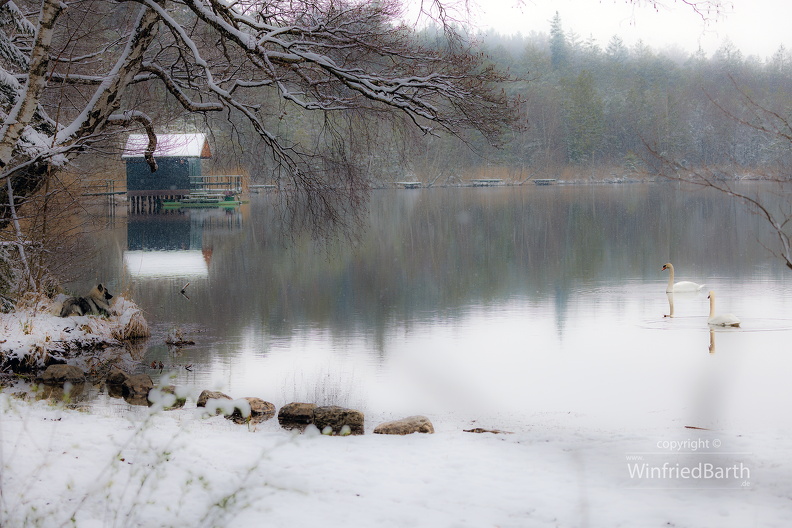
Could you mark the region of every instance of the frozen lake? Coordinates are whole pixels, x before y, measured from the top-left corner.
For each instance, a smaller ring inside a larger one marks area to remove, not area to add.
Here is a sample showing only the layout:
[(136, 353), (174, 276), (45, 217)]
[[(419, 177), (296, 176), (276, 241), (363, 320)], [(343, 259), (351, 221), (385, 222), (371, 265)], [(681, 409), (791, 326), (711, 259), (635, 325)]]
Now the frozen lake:
[[(101, 236), (107, 257), (95, 274), (115, 292), (124, 292), (144, 309), (155, 332), (146, 347), (142, 363), (162, 362), (165, 371), (176, 372), (175, 383), (223, 391), (233, 397), (256, 396), (280, 405), (293, 401), (339, 404), (382, 415), (426, 414), (433, 418), (507, 426), (510, 420), (529, 421), (540, 413), (574, 413), (593, 426), (678, 424), (700, 427), (771, 427), (788, 418), (781, 402), (791, 401), (792, 272), (766, 249), (774, 243), (762, 220), (722, 194), (658, 184), (573, 185), (373, 191), (368, 228), (357, 242), (330, 248), (304, 237), (285, 241), (277, 233), (271, 195), (256, 195), (237, 212), (190, 211), (180, 214), (119, 217)], [(694, 280), (717, 292), (718, 310), (738, 314), (743, 328), (709, 330), (707, 293), (674, 296), (674, 318), (670, 318), (663, 263), (673, 262), (677, 280)], [(176, 327), (197, 344), (177, 350), (164, 344), (164, 334)], [(124, 402), (100, 395), (99, 404), (118, 410)]]

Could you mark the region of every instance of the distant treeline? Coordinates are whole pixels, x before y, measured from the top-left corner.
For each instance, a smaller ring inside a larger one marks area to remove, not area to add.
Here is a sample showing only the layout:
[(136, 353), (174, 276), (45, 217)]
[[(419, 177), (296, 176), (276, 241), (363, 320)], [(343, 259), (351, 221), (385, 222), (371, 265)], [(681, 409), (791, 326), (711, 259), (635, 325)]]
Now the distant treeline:
[[(379, 130), (369, 122), (363, 125), (350, 118), (338, 118), (335, 127), (345, 132), (349, 158), (361, 163), (375, 184), (413, 177), (429, 183), (453, 183), (480, 171), (500, 171), (512, 178), (570, 175), (621, 177), (658, 172), (661, 158), (692, 167), (720, 168), (730, 174), (771, 172), (789, 164), (792, 141), (792, 53), (782, 47), (770, 57), (745, 56), (729, 42), (709, 56), (702, 51), (686, 55), (678, 51), (656, 50), (643, 44), (628, 46), (616, 35), (605, 46), (565, 31), (558, 17), (550, 22), (549, 33), (511, 36), (490, 32), (474, 36), (492, 63), (509, 71), (515, 80), (502, 88), (522, 101), (514, 110), (519, 114), (515, 127), (504, 131), (502, 144), (495, 149), (473, 134), (463, 142), (446, 137), (418, 136), (408, 130), (393, 134), (390, 121)], [(242, 128), (229, 133), (215, 123), (216, 164), (243, 167), (259, 182), (271, 178), (270, 163), (256, 154), (261, 150), (245, 141), (250, 136)], [(273, 129), (295, 141), (311, 141), (328, 123), (306, 115), (282, 122), (281, 103), (274, 101), (263, 106), (272, 110)], [(417, 36), (428, 45), (442, 45), (439, 35), (429, 30)]]
[[(790, 161), (792, 94), (792, 53), (781, 47), (770, 58), (747, 57), (728, 42), (709, 57), (702, 51), (684, 57), (673, 51), (656, 51), (641, 43), (628, 47), (615, 35), (604, 48), (591, 39), (584, 40), (564, 30), (558, 16), (552, 21), (549, 33), (515, 37), (489, 33), (478, 36), (493, 63), (508, 69), (518, 80), (504, 88), (523, 99), (518, 127), (507, 133), (502, 150), (492, 150), (470, 138), (486, 155), (490, 164), (525, 169), (533, 173), (572, 168), (607, 167), (623, 174), (656, 170), (659, 156), (691, 166), (721, 167), (725, 170), (770, 171)], [(429, 162), (442, 158), (446, 164), (469, 167), (476, 164), (476, 154), (444, 142), (440, 148), (453, 150), (453, 154), (433, 152), (431, 144), (424, 157)]]

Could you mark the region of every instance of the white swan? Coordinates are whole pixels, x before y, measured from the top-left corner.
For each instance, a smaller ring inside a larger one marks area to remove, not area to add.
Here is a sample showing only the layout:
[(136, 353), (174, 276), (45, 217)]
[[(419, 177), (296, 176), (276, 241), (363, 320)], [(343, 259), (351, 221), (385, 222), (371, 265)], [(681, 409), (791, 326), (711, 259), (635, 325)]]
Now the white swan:
[(715, 315), (714, 298), (714, 292), (710, 291), (708, 296), (710, 304), (710, 311), (708, 321), (709, 325), (740, 327), (740, 320), (734, 315), (729, 313), (727, 314), (721, 314)]
[(669, 270), (669, 278), (666, 293), (693, 292), (697, 292), (704, 288), (705, 284), (699, 284), (689, 281), (683, 281), (674, 283), (674, 268), (671, 263), (667, 263), (662, 266), (662, 271)]

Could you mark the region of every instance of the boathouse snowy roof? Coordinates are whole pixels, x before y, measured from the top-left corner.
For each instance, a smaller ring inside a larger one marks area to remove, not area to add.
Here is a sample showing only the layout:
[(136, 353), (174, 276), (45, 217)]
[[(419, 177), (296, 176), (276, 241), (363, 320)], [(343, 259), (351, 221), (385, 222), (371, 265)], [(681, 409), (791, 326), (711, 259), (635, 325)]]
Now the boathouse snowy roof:
[[(157, 146), (154, 153), (154, 157), (184, 157), (211, 158), (211, 152), (205, 134), (199, 133), (192, 134), (157, 134)], [(131, 134), (128, 138), (121, 158), (132, 158), (143, 157), (145, 150), (148, 145), (148, 136), (144, 134)]]

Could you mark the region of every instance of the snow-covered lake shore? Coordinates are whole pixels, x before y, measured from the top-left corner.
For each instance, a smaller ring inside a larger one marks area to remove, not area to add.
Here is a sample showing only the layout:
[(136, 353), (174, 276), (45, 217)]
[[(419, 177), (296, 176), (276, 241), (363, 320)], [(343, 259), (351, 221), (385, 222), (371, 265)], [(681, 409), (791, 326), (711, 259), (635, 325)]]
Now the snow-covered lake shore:
[[(253, 429), (233, 424), (221, 417), (201, 418), (193, 402), (174, 412), (144, 409), (126, 416), (105, 416), (69, 409), (43, 401), (29, 403), (4, 394), (0, 394), (0, 441), (2, 501), (0, 512), (3, 526), (265, 526), (439, 526), (502, 527), (549, 526), (703, 527), (787, 526), (792, 507), (791, 450), (787, 435), (780, 432), (714, 431), (688, 429), (672, 420), (668, 428), (598, 427), (590, 417), (567, 413), (538, 414), (529, 420), (499, 416), (497, 421), (473, 424), (506, 430), (513, 434), (467, 433), (459, 420), (431, 416), (437, 433), (396, 436), (370, 434), (377, 421), (395, 417), (367, 416), (365, 436), (327, 437), (316, 432), (297, 435), (280, 428), (274, 418)], [(715, 476), (717, 468), (731, 468), (743, 474)], [(686, 467), (695, 475), (680, 478)]]
[[(664, 318), (668, 306), (663, 282), (615, 274), (615, 278), (568, 287), (569, 293), (536, 301), (499, 301), (466, 309), (462, 316), (431, 321), (406, 318), (380, 340), (387, 345), (324, 325), (294, 325), (294, 334), (263, 327), (254, 308), (239, 310), (250, 318), (225, 334), (224, 306), (205, 315), (188, 305), (179, 317), (168, 315), (174, 304), (160, 301), (161, 284), (153, 283), (136, 299), (151, 312), (158, 341), (169, 326), (218, 319), (212, 331), (197, 336), (206, 341), (173, 356), (168, 350), (144, 358), (202, 365), (167, 382), (190, 384), (185, 408), (167, 412), (127, 406), (124, 400), (77, 410), (49, 401), (18, 400), (9, 387), (0, 396), (0, 526), (132, 526), (311, 527), (315, 526), (520, 527), (786, 527), (792, 514), (792, 425), (784, 408), (789, 397), (789, 288), (783, 279), (714, 279), (717, 287), (736, 301), (747, 322), (741, 331), (710, 332), (700, 311), (705, 299), (677, 300), (675, 318)], [(366, 413), (365, 436), (292, 435), (272, 419), (251, 430), (220, 417), (201, 418), (194, 399), (204, 389), (225, 390), (234, 397), (259, 396), (279, 406), (311, 394), (339, 396)], [(0, 347), (16, 348), (47, 335), (47, 324), (70, 324), (89, 337), (97, 335), (90, 325), (103, 319), (36, 319), (0, 318)], [(414, 413), (427, 414), (437, 432), (400, 437), (371, 434), (377, 424)], [(513, 434), (467, 433), (475, 427), (508, 431)], [(225, 284), (199, 293), (217, 300)], [(214, 266), (224, 262), (216, 249)]]
[(61, 294), (52, 300), (43, 295), (31, 296), (20, 303), (15, 311), (7, 314), (0, 314), (0, 365), (13, 370), (36, 371), (53, 362), (68, 362), (77, 364), (87, 370), (86, 361), (94, 357), (93, 352), (113, 348), (122, 351), (126, 342), (133, 338), (149, 336), (148, 324), (141, 311), (135, 303), (120, 296), (113, 298), (110, 315), (104, 316), (92, 315), (59, 317), (61, 306), (67, 296)]

